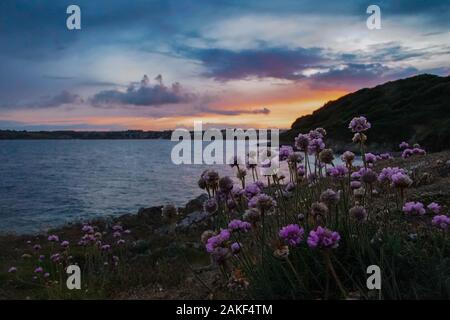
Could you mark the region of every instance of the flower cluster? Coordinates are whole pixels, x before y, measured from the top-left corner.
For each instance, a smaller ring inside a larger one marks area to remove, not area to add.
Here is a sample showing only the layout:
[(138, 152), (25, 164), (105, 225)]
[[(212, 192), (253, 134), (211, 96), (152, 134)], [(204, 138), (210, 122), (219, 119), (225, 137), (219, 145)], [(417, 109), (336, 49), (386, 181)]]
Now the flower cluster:
[(341, 238), (338, 232), (329, 230), (329, 229), (319, 226), (314, 230), (310, 231), (307, 241), (309, 247), (314, 248), (326, 249), (331, 248), (336, 248), (339, 246), (339, 242)]
[(279, 236), (288, 244), (292, 246), (296, 246), (300, 244), (303, 239), (304, 231), (304, 229), (300, 227), (296, 224), (289, 224), (291, 225), (284, 226), (279, 232)]
[(347, 167), (342, 165), (337, 165), (337, 166), (330, 168), (329, 168), (327, 173), (332, 177), (337, 178), (343, 178), (347, 176), (349, 171)]
[[(402, 210), (407, 216), (424, 216), (427, 212), (435, 214), (430, 225), (446, 231), (450, 224), (450, 218), (445, 215), (438, 215), (444, 208), (434, 202), (425, 207), (421, 202), (404, 202), (408, 195), (405, 189), (413, 185), (413, 178), (417, 175), (399, 167), (389, 166), (379, 169), (379, 165), (393, 157), (389, 152), (379, 153), (366, 152), (367, 131), (372, 126), (364, 116), (352, 118), (349, 127), (354, 133), (353, 141), (359, 143), (360, 155), (347, 150), (341, 156), (342, 163), (335, 163), (336, 154), (325, 143), (326, 130), (320, 128), (299, 134), (295, 139), (294, 146), (281, 146), (278, 153), (267, 158), (262, 167), (269, 165), (273, 156), (277, 160), (286, 161), (289, 176), (277, 172), (262, 174), (267, 181), (266, 185), (259, 181), (252, 170), (253, 182), (245, 183), (245, 175), (239, 175), (243, 188), (236, 188), (230, 178), (217, 178), (219, 193), (210, 195), (204, 206), (219, 214), (213, 218), (219, 232), (213, 233), (209, 231), (201, 237), (214, 262), (224, 263), (224, 270), (232, 264), (235, 268), (233, 272), (244, 270), (245, 276), (249, 276), (261, 264), (270, 263), (270, 268), (276, 269), (267, 258), (267, 249), (277, 258), (285, 261), (296, 277), (306, 276), (299, 268), (297, 254), (299, 250), (321, 249), (324, 253), (324, 264), (335, 280), (338, 288), (343, 289), (337, 274), (343, 270), (333, 269), (331, 255), (342, 258), (342, 250), (332, 251), (342, 245), (341, 235), (350, 250), (357, 250), (358, 243), (370, 243), (364, 250), (390, 240), (383, 236), (385, 226), (391, 224), (389, 212)], [(411, 147), (405, 142), (400, 145), (404, 154), (426, 154), (417, 144)], [(401, 217), (407, 227), (411, 221), (430, 224), (430, 220)], [(304, 254), (301, 267), (307, 267), (308, 254)], [(417, 232), (415, 238), (410, 236), (407, 241), (417, 241)], [(433, 229), (436, 236), (444, 234)], [(305, 234), (309, 235), (304, 246)], [(233, 206), (228, 205), (229, 200), (233, 202)], [(340, 290), (344, 296), (346, 290)]]
[(433, 217), (432, 221), (432, 225), (433, 225), (443, 230), (447, 230), (450, 225), (450, 217), (443, 215), (437, 215)]
[(205, 246), (208, 253), (212, 253), (218, 248), (224, 245), (224, 243), (228, 241), (230, 239), (231, 235), (230, 231), (226, 229), (222, 229), (217, 235), (213, 236), (210, 237), (207, 241)]
[(254, 196), (249, 200), (248, 205), (251, 208), (257, 208), (261, 210), (266, 211), (270, 210), (277, 205), (276, 201), (270, 196), (266, 194), (262, 193), (261, 193)]
[(235, 219), (231, 221), (230, 221), (228, 225), (228, 228), (233, 231), (238, 231), (247, 232), (251, 229), (251, 225), (249, 222), (240, 220), (239, 219)]
[(403, 207), (403, 209), (402, 209), (405, 214), (412, 215), (423, 215), (427, 212), (426, 211), (423, 204), (420, 202), (406, 202)]
[(427, 152), (423, 149), (419, 147), (416, 147), (411, 149), (409, 148), (404, 149), (402, 153), (402, 158), (408, 158), (414, 155), (425, 155), (426, 153)]
[(356, 117), (352, 119), (349, 125), (349, 129), (350, 129), (354, 132), (359, 133), (363, 132), (371, 128), (371, 125), (364, 116), (359, 116), (361, 117)]

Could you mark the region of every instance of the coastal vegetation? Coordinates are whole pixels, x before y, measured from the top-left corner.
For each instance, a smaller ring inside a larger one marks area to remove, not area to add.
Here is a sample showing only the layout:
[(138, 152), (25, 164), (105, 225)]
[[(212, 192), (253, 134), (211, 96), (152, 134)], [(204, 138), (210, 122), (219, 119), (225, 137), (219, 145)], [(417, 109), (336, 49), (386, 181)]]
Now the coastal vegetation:
[[(293, 146), (283, 146), (268, 158), (288, 162), (289, 173), (286, 177), (275, 171), (262, 177), (255, 165), (241, 166), (238, 161), (232, 163), (239, 181), (210, 170), (205, 171), (197, 183), (207, 194), (180, 209), (170, 205), (143, 210), (136, 214), (110, 220), (99, 220), (48, 231), (46, 235), (28, 236), (5, 235), (0, 238), (2, 298), (250, 298), (301, 299), (442, 299), (450, 297), (450, 254), (448, 205), (449, 153), (429, 154), (420, 145), (401, 142), (396, 152), (376, 154), (366, 148), (374, 126), (366, 117), (356, 117), (347, 125), (359, 154), (348, 151), (342, 154), (343, 165), (335, 164), (335, 154), (325, 142), (329, 133), (321, 128), (298, 134)], [(78, 264), (82, 271), (82, 290), (67, 290), (65, 268), (72, 264)], [(381, 273), (381, 290), (370, 290), (366, 284), (368, 266), (379, 266)], [(357, 155), (363, 158), (361, 166), (354, 161)]]
[(302, 116), (293, 122), (290, 130), (281, 137), (284, 142), (292, 141), (300, 132), (307, 132), (318, 127), (326, 128), (329, 135), (329, 141), (336, 151), (345, 151), (352, 136), (346, 128), (346, 124), (354, 117), (363, 114), (369, 118), (373, 126), (369, 142), (371, 149), (384, 150), (394, 150), (403, 139), (409, 139), (413, 142), (426, 145), (428, 151), (438, 151), (450, 148), (450, 76), (444, 77), (426, 74), (388, 82), (372, 88), (365, 88), (349, 94), (329, 102), (309, 115)]

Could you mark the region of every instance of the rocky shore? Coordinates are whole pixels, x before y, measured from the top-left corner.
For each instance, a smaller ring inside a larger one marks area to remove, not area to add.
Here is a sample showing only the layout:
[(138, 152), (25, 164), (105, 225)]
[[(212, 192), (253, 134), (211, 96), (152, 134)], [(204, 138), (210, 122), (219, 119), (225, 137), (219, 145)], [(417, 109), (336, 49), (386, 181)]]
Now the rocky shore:
[[(116, 224), (131, 230), (127, 244), (128, 253), (124, 257), (123, 263), (127, 265), (128, 280), (113, 284), (106, 292), (93, 296), (81, 294), (80, 298), (144, 299), (206, 299), (229, 298), (225, 285), (219, 271), (212, 266), (200, 240), (201, 233), (209, 227), (211, 221), (203, 209), (203, 202), (208, 198), (206, 194), (190, 201), (184, 207), (179, 208), (175, 223), (170, 224), (162, 215), (162, 206), (143, 208), (136, 214), (127, 214), (116, 218), (95, 220), (90, 223), (99, 230), (105, 230)], [(414, 181), (413, 187), (408, 191), (407, 198), (411, 201), (420, 200), (428, 202), (437, 201), (447, 210), (450, 206), (450, 151), (445, 151), (407, 159), (397, 158), (384, 161), (381, 166), (401, 166), (409, 171)], [(10, 266), (26, 258), (24, 253), (28, 252), (30, 243), (45, 240), (49, 234), (57, 234), (75, 246), (80, 236), (82, 224), (76, 223), (48, 231), (47, 235), (0, 235), (0, 299), (22, 299), (42, 297), (42, 288), (29, 285), (19, 285), (11, 279), (7, 271)], [(74, 250), (73, 255), (81, 254)]]

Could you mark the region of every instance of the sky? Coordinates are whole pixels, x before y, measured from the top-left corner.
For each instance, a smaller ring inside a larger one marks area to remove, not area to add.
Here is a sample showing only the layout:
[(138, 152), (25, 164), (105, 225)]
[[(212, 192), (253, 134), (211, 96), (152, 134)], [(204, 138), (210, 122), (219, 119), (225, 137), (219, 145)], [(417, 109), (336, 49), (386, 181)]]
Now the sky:
[[(288, 128), (297, 117), (310, 113), (326, 102), (362, 88), (423, 73), (445, 76), (450, 75), (450, 1), (416, 0), (357, 1), (249, 0), (120, 0), (1, 0), (0, 5), (0, 129), (35, 130), (125, 130), (130, 129), (159, 130), (193, 126), (193, 121), (203, 121), (205, 127)], [(68, 30), (66, 26), (67, 8), (72, 3), (81, 8), (81, 30)], [(368, 29), (366, 8), (373, 3), (381, 8), (381, 29)]]

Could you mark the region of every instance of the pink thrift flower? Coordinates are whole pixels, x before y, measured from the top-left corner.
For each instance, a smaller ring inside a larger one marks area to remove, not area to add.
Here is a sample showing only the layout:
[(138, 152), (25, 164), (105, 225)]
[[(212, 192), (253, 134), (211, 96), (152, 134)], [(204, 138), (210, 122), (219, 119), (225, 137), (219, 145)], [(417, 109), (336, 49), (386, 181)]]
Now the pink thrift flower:
[(51, 235), (48, 237), (48, 241), (53, 242), (59, 242), (59, 237), (56, 235)]
[(336, 248), (339, 246), (339, 242), (341, 238), (338, 232), (329, 230), (329, 229), (318, 226), (315, 230), (311, 230), (308, 237), (307, 242), (310, 248), (319, 248), (323, 249), (330, 248)]
[(450, 217), (448, 217), (445, 215), (436, 215), (438, 216), (434, 216), (432, 220), (432, 225), (433, 225), (443, 230), (447, 230), (447, 229), (450, 225)]
[(354, 132), (360, 133), (365, 131), (371, 128), (371, 125), (364, 116), (359, 116), (361, 117), (357, 117), (353, 118), (349, 124), (349, 129), (351, 129), (353, 133)]
[(429, 210), (436, 214), (440, 213), (441, 207), (438, 203), (433, 202), (431, 203), (426, 207), (429, 209)]
[(43, 268), (41, 267), (37, 267), (34, 271), (34, 273), (39, 273), (37, 274), (43, 273)]
[(233, 220), (229, 222), (228, 227), (230, 230), (237, 231), (248, 232), (251, 228), (251, 224), (248, 222), (236, 219)]
[(279, 232), (279, 236), (287, 243), (292, 246), (296, 246), (300, 244), (300, 243), (303, 239), (304, 231), (304, 229), (300, 227), (296, 224), (291, 224), (281, 228)]
[(407, 202), (403, 207), (403, 212), (408, 215), (424, 215), (426, 212), (423, 204), (419, 202)]
[(241, 243), (235, 242), (231, 244), (230, 249), (231, 247), (231, 251), (234, 255), (235, 254), (239, 253), (242, 247)]

